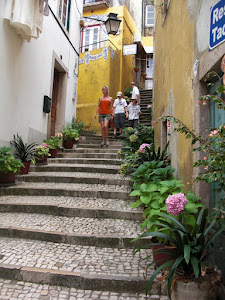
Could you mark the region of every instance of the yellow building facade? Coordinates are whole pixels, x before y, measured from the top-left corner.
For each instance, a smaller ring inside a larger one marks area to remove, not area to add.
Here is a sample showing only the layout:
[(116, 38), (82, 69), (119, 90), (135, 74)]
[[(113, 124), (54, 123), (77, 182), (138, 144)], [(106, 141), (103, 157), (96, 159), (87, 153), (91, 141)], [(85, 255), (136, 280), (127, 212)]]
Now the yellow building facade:
[[(83, 16), (85, 21), (85, 17), (100, 18), (98, 17), (106, 16), (110, 13), (116, 13), (121, 22), (118, 34), (106, 36), (107, 41), (103, 42), (99, 41), (99, 48), (94, 50), (89, 48), (85, 49), (81, 47), (79, 70), (78, 92), (77, 99), (77, 108), (76, 119), (82, 121), (89, 126), (90, 129), (100, 133), (100, 127), (98, 121), (93, 118), (96, 111), (99, 97), (102, 96), (102, 86), (109, 86), (109, 95), (115, 99), (118, 91), (122, 91), (124, 96), (124, 91), (130, 86), (130, 82), (135, 79), (134, 69), (135, 61), (135, 55), (123, 55), (123, 45), (129, 41), (132, 45), (134, 42), (134, 35), (142, 36), (138, 29), (125, 4), (123, 6), (96, 8), (93, 10), (85, 8)], [(152, 36), (149, 40), (145, 39), (145, 43), (153, 46), (153, 40)], [(83, 39), (85, 39), (85, 35), (83, 35)]]

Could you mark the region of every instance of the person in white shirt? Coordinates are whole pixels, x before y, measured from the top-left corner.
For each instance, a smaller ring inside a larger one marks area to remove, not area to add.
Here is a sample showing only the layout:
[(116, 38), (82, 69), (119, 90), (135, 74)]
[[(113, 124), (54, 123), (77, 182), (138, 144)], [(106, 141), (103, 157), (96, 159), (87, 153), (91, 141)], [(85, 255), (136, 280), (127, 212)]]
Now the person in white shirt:
[(136, 98), (138, 106), (139, 104), (140, 106), (140, 94), (139, 90), (137, 86), (136, 87), (134, 82), (131, 82), (132, 91), (132, 95), (131, 98)]
[(128, 122), (129, 127), (136, 128), (138, 125), (139, 116), (141, 113), (140, 105), (136, 103), (138, 102), (137, 101), (135, 97), (133, 97), (131, 98), (131, 102), (128, 106), (128, 111), (129, 115)]
[(119, 129), (119, 133), (121, 134), (124, 127), (125, 119), (125, 110), (126, 112), (126, 118), (128, 118), (127, 104), (126, 100), (122, 98), (122, 92), (118, 92), (117, 95), (117, 97), (119, 98), (115, 99), (113, 106), (114, 127), (114, 134), (113, 138), (116, 138), (116, 133), (117, 129)]

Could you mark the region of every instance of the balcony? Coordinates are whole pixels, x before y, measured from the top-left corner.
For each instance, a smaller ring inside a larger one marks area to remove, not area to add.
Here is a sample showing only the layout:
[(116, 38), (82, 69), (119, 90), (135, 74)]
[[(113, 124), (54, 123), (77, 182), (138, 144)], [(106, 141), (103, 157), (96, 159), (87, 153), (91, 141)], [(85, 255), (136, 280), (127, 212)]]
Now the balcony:
[(101, 9), (108, 8), (109, 6), (109, 4), (110, 0), (83, 0), (83, 11), (87, 11), (95, 9)]

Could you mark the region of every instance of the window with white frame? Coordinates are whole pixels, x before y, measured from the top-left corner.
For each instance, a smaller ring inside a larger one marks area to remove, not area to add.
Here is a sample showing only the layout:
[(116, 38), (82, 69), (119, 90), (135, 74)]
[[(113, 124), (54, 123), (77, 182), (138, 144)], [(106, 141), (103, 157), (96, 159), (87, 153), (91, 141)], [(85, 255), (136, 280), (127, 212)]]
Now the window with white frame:
[(107, 38), (107, 34), (105, 34), (105, 30), (103, 30), (102, 25), (101, 27), (99, 23), (98, 25), (92, 25), (87, 27), (83, 30), (82, 37), (81, 52), (84, 52), (93, 50), (98, 49), (102, 47), (105, 47)]
[(145, 22), (146, 26), (154, 26), (154, 7), (153, 5), (150, 5), (146, 6), (146, 20)]
[(59, 5), (59, 17), (61, 21), (67, 30), (68, 32), (69, 30), (69, 22), (70, 10), (71, 0), (60, 0)]

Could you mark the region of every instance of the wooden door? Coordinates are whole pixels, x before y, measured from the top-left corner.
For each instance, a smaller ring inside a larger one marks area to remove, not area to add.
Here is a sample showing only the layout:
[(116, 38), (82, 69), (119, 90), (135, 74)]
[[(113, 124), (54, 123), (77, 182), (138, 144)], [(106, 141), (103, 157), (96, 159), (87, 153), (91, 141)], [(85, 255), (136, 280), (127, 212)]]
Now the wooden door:
[(55, 69), (54, 68), (54, 73), (53, 90), (52, 98), (51, 115), (51, 136), (54, 136), (55, 134), (55, 128), (56, 118), (57, 104), (58, 90), (59, 76), (59, 72)]

